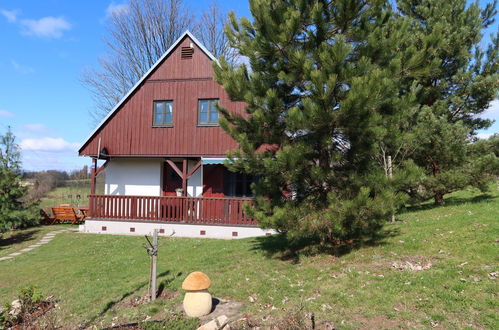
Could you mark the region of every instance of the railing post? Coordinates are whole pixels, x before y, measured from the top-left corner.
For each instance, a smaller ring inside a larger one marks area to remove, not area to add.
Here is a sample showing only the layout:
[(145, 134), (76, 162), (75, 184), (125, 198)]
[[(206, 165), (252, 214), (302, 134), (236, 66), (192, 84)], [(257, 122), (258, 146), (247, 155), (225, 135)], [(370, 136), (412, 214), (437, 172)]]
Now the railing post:
[(94, 208), (94, 195), (89, 195), (89, 204), (88, 217), (92, 218), (91, 217), (93, 216)]
[(131, 200), (131, 214), (130, 212), (131, 219), (136, 219), (137, 217), (137, 199), (136, 197), (132, 197)]

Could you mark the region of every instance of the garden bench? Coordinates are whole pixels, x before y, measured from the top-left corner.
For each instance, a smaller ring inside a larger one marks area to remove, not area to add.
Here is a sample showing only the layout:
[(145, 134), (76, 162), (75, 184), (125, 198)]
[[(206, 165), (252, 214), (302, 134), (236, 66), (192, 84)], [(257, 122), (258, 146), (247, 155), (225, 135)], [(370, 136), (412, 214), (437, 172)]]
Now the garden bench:
[(54, 224), (55, 222), (55, 217), (49, 215), (44, 209), (40, 209), (40, 214), (42, 218), (41, 224)]
[(54, 222), (69, 222), (73, 224), (79, 224), (82, 219), (82, 217), (78, 215), (75, 211), (73, 207), (52, 207), (52, 212), (55, 218)]

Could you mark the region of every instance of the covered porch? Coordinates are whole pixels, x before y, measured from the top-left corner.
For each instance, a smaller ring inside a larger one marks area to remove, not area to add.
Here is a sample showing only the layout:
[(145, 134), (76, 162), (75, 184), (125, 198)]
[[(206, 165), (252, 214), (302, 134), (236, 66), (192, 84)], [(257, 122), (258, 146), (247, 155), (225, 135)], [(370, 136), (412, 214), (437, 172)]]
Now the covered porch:
[[(242, 226), (257, 226), (257, 222), (244, 214), (244, 205), (252, 203), (250, 185), (253, 179), (247, 175), (229, 172), (223, 164), (226, 159), (222, 157), (174, 157), (136, 158), (129, 157), (108, 159), (99, 168), (95, 159), (92, 171), (91, 193), (89, 197), (89, 219), (107, 221), (135, 221), (178, 224), (200, 224)], [(95, 180), (100, 173), (106, 173), (104, 194), (95, 194)]]

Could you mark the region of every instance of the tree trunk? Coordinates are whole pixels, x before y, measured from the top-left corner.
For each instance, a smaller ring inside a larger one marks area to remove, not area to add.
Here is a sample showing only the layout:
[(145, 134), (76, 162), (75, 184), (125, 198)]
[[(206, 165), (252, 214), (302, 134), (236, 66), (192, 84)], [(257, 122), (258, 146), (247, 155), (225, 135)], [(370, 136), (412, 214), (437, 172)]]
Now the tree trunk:
[(444, 194), (440, 192), (436, 192), (434, 196), (434, 201), (435, 205), (443, 205), (445, 204), (444, 199)]

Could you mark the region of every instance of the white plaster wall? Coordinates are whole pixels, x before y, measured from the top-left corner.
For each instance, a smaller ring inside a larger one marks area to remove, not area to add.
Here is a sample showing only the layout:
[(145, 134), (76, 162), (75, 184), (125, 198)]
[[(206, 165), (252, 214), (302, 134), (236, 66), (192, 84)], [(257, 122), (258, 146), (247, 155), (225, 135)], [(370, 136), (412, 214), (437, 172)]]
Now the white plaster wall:
[(114, 195), (129, 195), (152, 196), (161, 196), (162, 168), (162, 159), (111, 159), (105, 170), (105, 194)]
[[(134, 235), (151, 235), (154, 229), (163, 229), (165, 233), (159, 234), (162, 236), (185, 237), (209, 238), (230, 239), (236, 239), (261, 236), (277, 233), (272, 230), (266, 230), (256, 227), (201, 225), (173, 224), (171, 223), (148, 223), (142, 222), (120, 221), (86, 220), (84, 224), (79, 226), (79, 231), (84, 233), (105, 234)], [(130, 232), (132, 227), (135, 232)], [(233, 236), (235, 232), (237, 236)]]
[[(203, 166), (200, 166), (188, 180), (187, 183), (187, 195), (191, 197), (199, 197), (202, 195), (202, 191), (203, 187), (202, 180), (203, 175), (202, 174), (202, 170)], [(198, 161), (189, 161), (188, 164), (188, 171), (189, 171), (194, 167), (197, 162)]]

